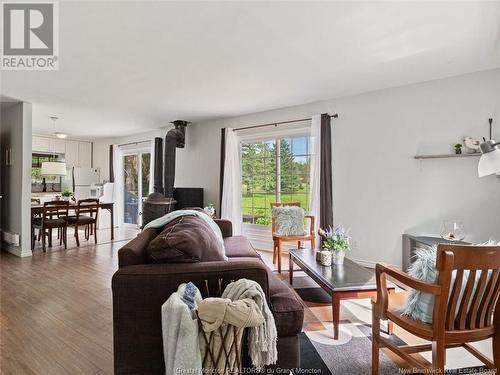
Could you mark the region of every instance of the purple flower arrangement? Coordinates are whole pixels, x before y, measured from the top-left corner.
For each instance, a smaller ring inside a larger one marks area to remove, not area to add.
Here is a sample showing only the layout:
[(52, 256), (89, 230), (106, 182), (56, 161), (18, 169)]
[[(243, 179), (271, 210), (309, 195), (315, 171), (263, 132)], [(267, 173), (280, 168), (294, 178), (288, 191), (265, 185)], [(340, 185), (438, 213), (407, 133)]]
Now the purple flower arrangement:
[(326, 229), (319, 229), (318, 234), (323, 238), (322, 244), (323, 248), (332, 251), (345, 251), (349, 249), (349, 241), (351, 237), (349, 234), (349, 229), (348, 229), (341, 225), (335, 225), (334, 227), (330, 226)]

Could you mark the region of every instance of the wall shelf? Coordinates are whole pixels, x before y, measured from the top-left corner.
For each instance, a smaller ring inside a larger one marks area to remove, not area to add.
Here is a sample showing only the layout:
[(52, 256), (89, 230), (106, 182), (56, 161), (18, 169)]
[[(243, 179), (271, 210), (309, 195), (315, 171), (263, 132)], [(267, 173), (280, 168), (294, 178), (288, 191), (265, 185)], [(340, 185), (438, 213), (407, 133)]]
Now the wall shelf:
[(476, 157), (480, 157), (481, 153), (468, 154), (464, 153), (465, 154), (444, 154), (416, 155), (414, 158), (418, 160), (433, 159), (454, 158), (459, 158)]

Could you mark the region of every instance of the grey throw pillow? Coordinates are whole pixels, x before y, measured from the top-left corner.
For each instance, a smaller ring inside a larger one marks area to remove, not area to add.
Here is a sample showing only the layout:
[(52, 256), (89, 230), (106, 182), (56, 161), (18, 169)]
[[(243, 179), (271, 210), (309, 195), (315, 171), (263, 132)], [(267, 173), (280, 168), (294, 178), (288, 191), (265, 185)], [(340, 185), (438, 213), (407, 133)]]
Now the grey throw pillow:
[[(438, 276), (438, 272), (436, 268), (437, 246), (429, 247), (424, 246), (416, 250), (415, 255), (415, 260), (407, 271), (409, 275), (420, 280), (430, 283), (436, 283)], [(406, 300), (401, 313), (414, 319), (427, 323), (432, 323), (433, 319), (434, 295), (418, 291), (414, 289), (409, 289)], [(462, 285), (458, 300), (461, 300), (469, 275), (469, 271), (465, 270), (463, 274)], [(479, 246), (499, 245), (494, 241), (491, 240), (485, 243), (475, 244)], [(455, 284), (456, 272), (453, 270), (451, 278), (451, 285)], [(479, 280), (479, 274), (477, 273), (473, 293)], [(491, 277), (491, 272), (488, 272), (488, 277)], [(450, 294), (452, 289), (450, 287)]]
[(306, 234), (306, 231), (304, 229), (304, 218), (305, 216), (304, 211), (301, 207), (291, 206), (285, 206), (281, 207), (274, 207), (272, 210), (272, 214), (275, 219), (276, 226), (275, 231), (277, 235), (284, 236), (301, 236)]
[[(407, 294), (405, 304), (402, 310), (402, 314), (426, 323), (432, 323), (434, 300), (434, 296), (431, 294), (421, 292), (414, 289), (410, 289)], [(409, 275), (420, 280), (430, 283), (435, 283), (438, 276), (438, 272), (436, 269), (436, 261), (437, 251), (436, 247), (424, 247), (416, 250), (415, 255), (415, 261), (413, 262), (408, 270)]]

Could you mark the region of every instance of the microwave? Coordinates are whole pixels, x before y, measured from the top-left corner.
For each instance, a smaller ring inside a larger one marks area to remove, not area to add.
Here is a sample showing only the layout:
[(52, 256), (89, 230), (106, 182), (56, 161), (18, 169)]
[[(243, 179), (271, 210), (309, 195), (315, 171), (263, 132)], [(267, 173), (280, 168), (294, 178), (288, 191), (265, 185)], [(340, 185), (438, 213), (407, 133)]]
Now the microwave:
[(97, 199), (101, 197), (103, 192), (103, 186), (101, 185), (91, 185), (90, 188), (90, 194), (89, 192), (90, 198), (95, 198)]

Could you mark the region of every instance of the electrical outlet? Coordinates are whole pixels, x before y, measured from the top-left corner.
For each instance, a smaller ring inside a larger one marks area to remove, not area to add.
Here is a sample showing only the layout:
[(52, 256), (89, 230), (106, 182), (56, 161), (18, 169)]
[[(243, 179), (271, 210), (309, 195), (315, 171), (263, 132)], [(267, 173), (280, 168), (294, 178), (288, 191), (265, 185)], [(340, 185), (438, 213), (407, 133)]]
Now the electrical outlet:
[(357, 250), (358, 248), (358, 242), (357, 240), (353, 240), (352, 242), (353, 250)]

